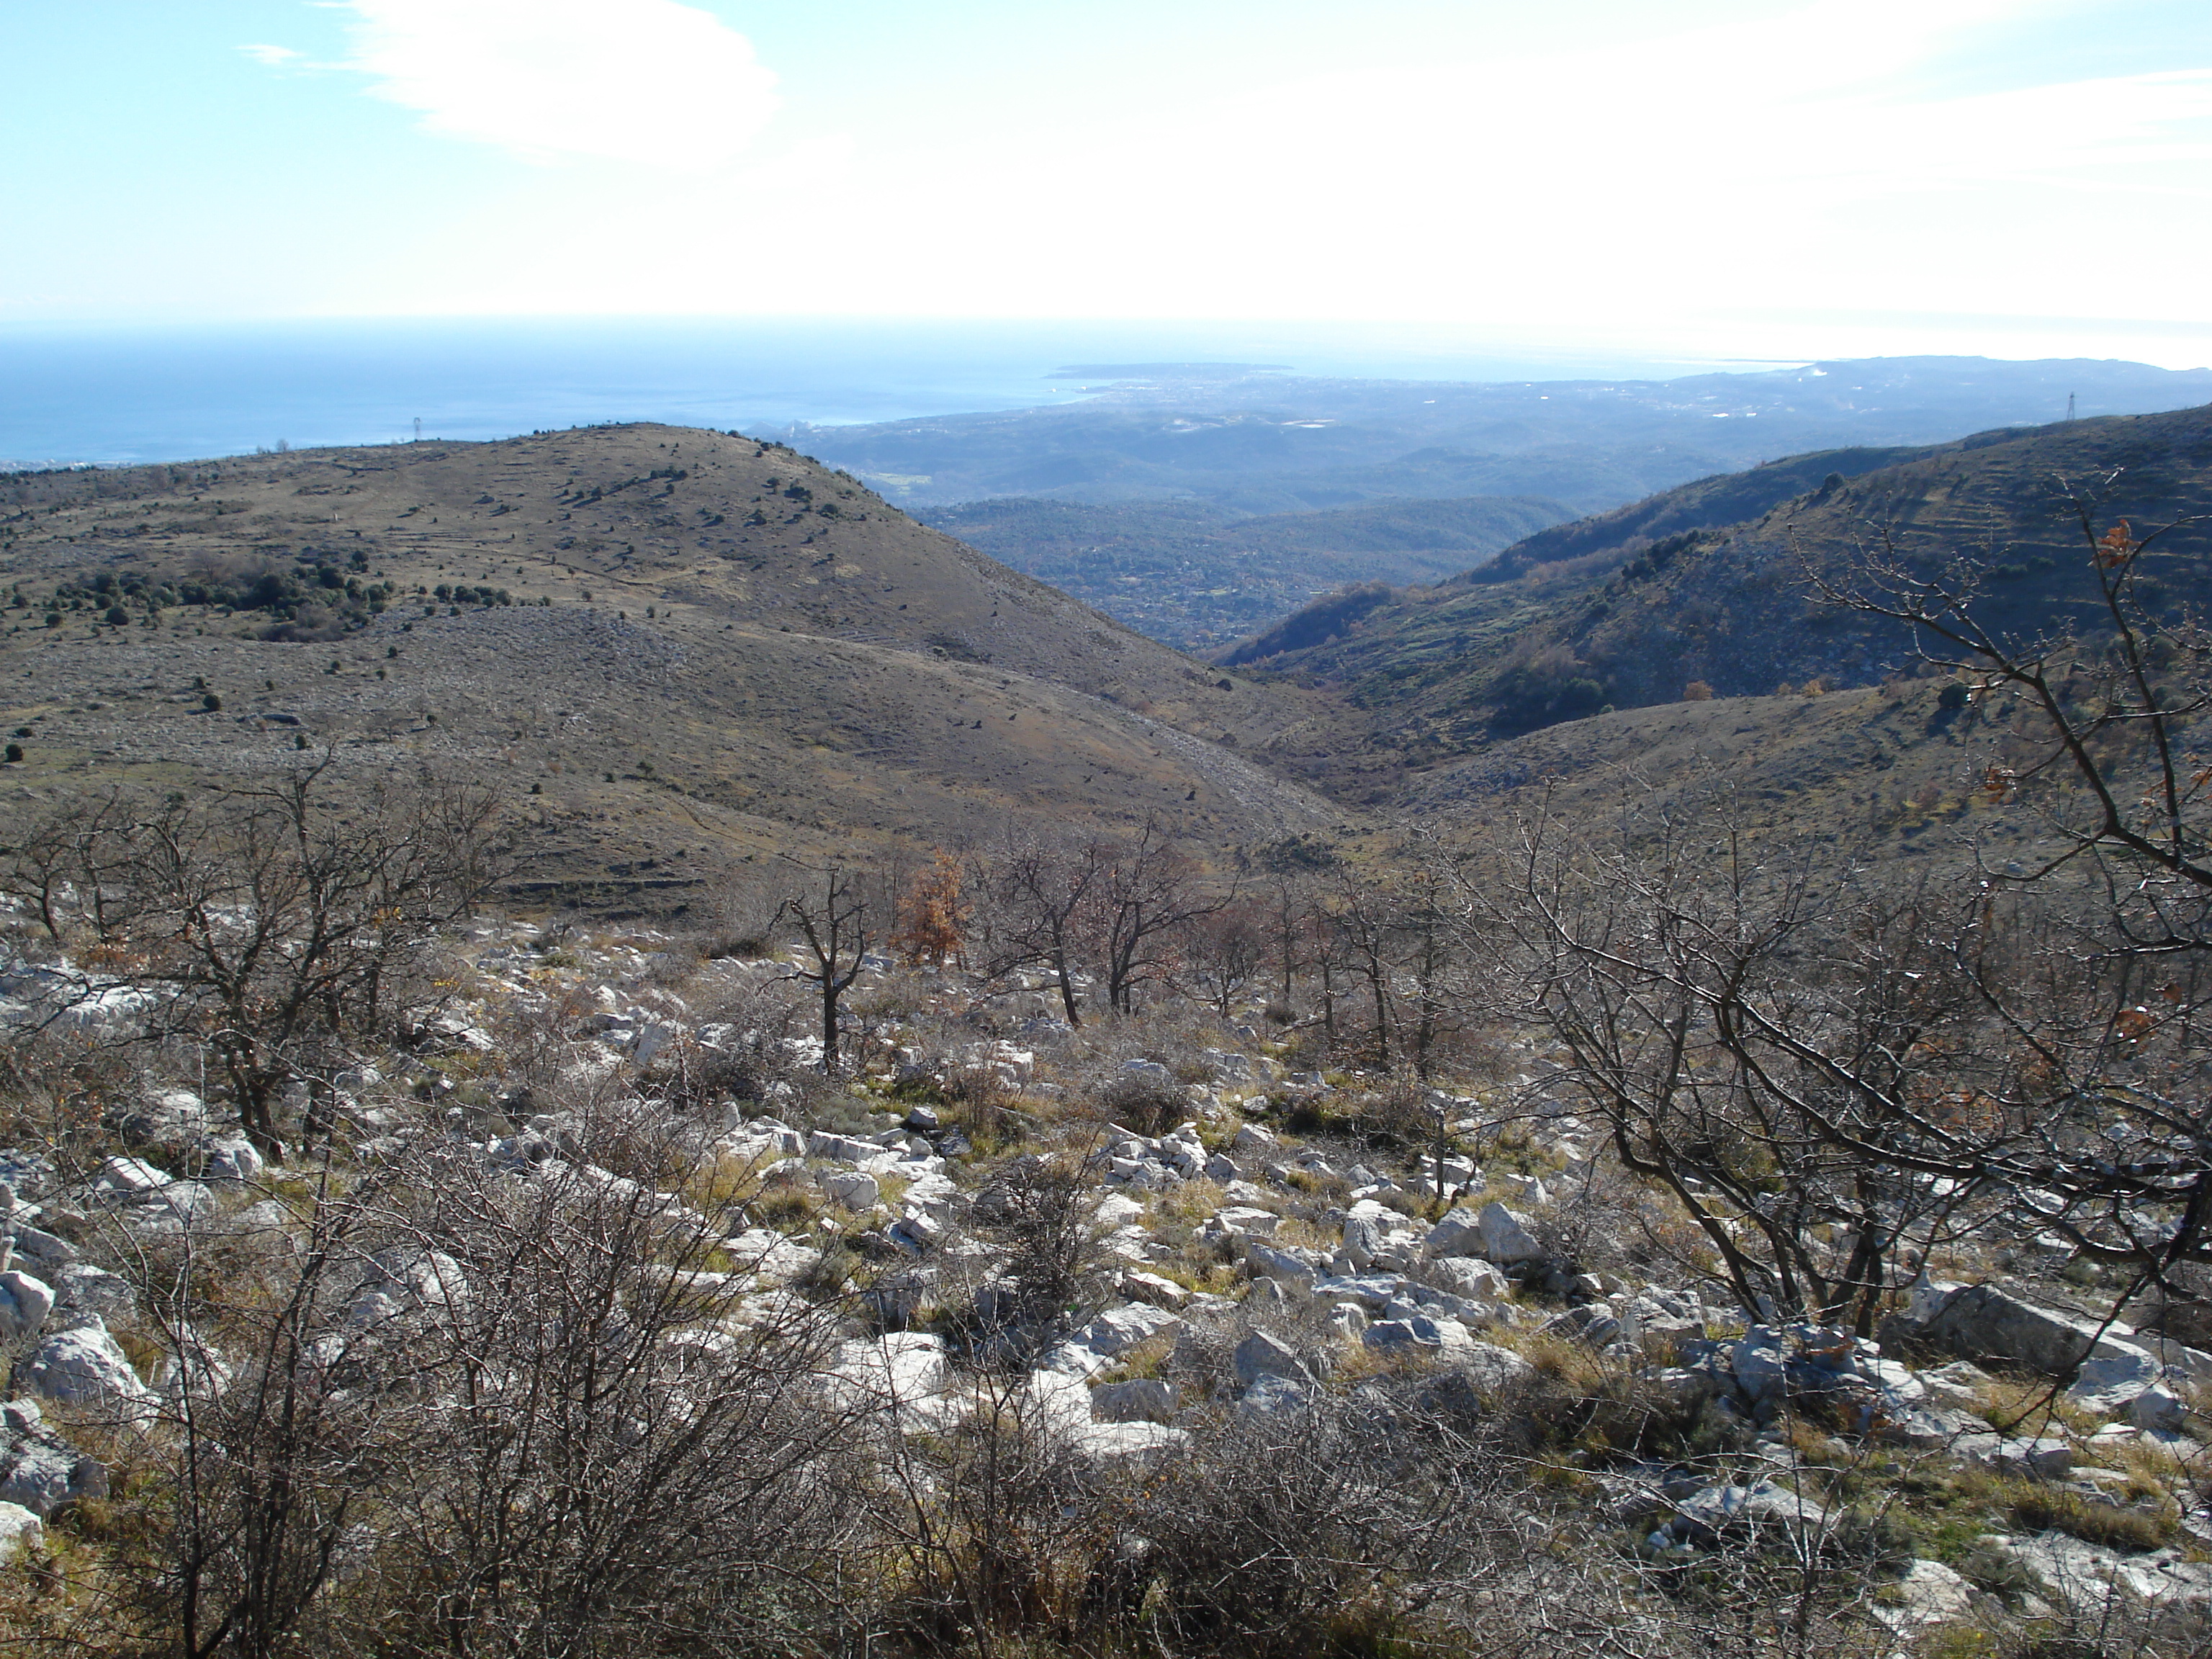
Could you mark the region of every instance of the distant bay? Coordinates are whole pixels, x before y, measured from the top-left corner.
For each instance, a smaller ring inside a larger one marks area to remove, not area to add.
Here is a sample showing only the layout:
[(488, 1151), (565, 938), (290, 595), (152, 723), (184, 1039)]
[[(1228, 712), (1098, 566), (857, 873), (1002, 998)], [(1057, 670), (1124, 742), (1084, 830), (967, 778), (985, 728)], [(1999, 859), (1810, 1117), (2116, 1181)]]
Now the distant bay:
[(1462, 339), (1427, 338), (1418, 330), (1232, 324), (593, 318), (508, 319), (319, 319), (273, 323), (135, 327), (15, 325), (0, 327), (0, 465), (111, 465), (248, 453), (261, 447), (394, 442), (413, 435), (477, 440), (594, 422), (646, 420), (755, 431), (1032, 407), (1087, 396), (1082, 379), (1056, 368), (1194, 362), (1282, 364), (1306, 375), (1462, 380), (1678, 375), (1733, 365), (1596, 355), (1486, 351)]

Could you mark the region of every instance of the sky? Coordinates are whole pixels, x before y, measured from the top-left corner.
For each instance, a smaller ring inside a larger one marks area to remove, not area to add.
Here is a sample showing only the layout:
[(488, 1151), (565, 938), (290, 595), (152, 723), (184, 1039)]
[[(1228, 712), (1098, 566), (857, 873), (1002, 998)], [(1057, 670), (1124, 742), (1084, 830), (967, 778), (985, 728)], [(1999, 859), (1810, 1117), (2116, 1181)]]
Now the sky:
[(0, 325), (183, 322), (353, 316), (608, 315), (1307, 319), (1502, 343), (1573, 339), (1718, 356), (1795, 357), (1922, 349), (2134, 358), (2181, 368), (2212, 359), (2212, 6), (2204, 0), (0, 0), (0, 56), (14, 68), (0, 128)]

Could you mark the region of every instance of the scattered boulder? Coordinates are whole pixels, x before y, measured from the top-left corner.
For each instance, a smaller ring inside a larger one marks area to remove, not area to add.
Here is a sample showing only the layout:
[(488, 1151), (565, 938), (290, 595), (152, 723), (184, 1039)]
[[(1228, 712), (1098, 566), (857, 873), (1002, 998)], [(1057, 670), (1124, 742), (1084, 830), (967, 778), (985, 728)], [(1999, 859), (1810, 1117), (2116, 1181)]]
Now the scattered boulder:
[(2066, 1476), (2073, 1467), (2075, 1451), (2065, 1439), (2056, 1435), (2022, 1438), (1993, 1436), (1971, 1445), (1962, 1442), (1960, 1449), (1967, 1459), (1999, 1470), (2046, 1480), (2059, 1480)]
[(1900, 1578), (1888, 1588), (1888, 1598), (1876, 1604), (1875, 1615), (1899, 1634), (1909, 1634), (1934, 1626), (1959, 1623), (1974, 1616), (1990, 1600), (1953, 1568), (1930, 1559), (1915, 1559)]
[(1344, 1251), (1355, 1270), (1364, 1271), (1386, 1249), (1389, 1233), (1374, 1216), (1355, 1212), (1345, 1218), (1341, 1235)]
[(38, 1516), (26, 1507), (11, 1502), (0, 1502), (0, 1554), (11, 1553), (20, 1549), (34, 1548), (42, 1542), (44, 1525)]
[(944, 1224), (927, 1213), (917, 1213), (906, 1216), (885, 1230), (884, 1237), (902, 1249), (917, 1257), (926, 1255), (941, 1241), (945, 1232)]
[(1748, 1486), (1724, 1482), (1706, 1486), (1677, 1500), (1675, 1518), (1652, 1536), (1656, 1546), (1711, 1547), (1727, 1537), (1741, 1537), (1754, 1544), (1771, 1540), (1799, 1545), (1826, 1530), (1829, 1511), (1817, 1501), (1771, 1481), (1761, 1480)]
[(243, 1133), (231, 1132), (210, 1136), (202, 1142), (204, 1178), (211, 1181), (252, 1182), (265, 1171), (265, 1161)]
[(1407, 1281), (1396, 1275), (1372, 1274), (1331, 1276), (1315, 1279), (1310, 1292), (1317, 1299), (1332, 1303), (1351, 1302), (1370, 1312), (1381, 1312), (1404, 1297)]
[(830, 1370), (828, 1386), (834, 1399), (887, 1407), (905, 1425), (935, 1427), (958, 1415), (945, 1397), (951, 1374), (940, 1338), (923, 1334), (896, 1332), (844, 1342)]
[(1157, 1462), (1188, 1441), (1188, 1431), (1148, 1420), (1095, 1422), (1080, 1425), (1067, 1433), (1066, 1443), (1074, 1450), (1097, 1463), (1132, 1460), (1146, 1467)]
[(1267, 1277), (1304, 1297), (1311, 1294), (1318, 1275), (1316, 1265), (1310, 1258), (1310, 1253), (1295, 1247), (1280, 1249), (1247, 1235), (1244, 1240), (1244, 1260), (1254, 1277)]
[(1424, 1316), (1388, 1320), (1369, 1326), (1362, 1339), (1366, 1346), (1386, 1353), (1402, 1354), (1424, 1353), (1449, 1359), (1465, 1353), (1475, 1346), (1463, 1325), (1453, 1320), (1438, 1320)]
[(1472, 1256), (1449, 1255), (1420, 1264), (1415, 1271), (1420, 1282), (1445, 1293), (1469, 1300), (1487, 1303), (1503, 1302), (1510, 1297), (1512, 1289), (1510, 1282), (1492, 1263)]
[(1993, 1285), (1963, 1285), (1931, 1283), (1916, 1288), (1912, 1307), (1896, 1322), (1901, 1334), (1975, 1361), (1995, 1359), (2027, 1367), (2050, 1377), (2067, 1376), (2107, 1343), (2117, 1345), (2112, 1352), (2123, 1357), (2143, 1352), (2121, 1340), (2132, 1333), (2122, 1327), (2108, 1328), (2027, 1302)]
[(1140, 1219), (1144, 1213), (1144, 1205), (1120, 1193), (1109, 1192), (1101, 1198), (1093, 1208), (1094, 1218), (1101, 1227), (1111, 1230)]
[(68, 1313), (94, 1316), (103, 1320), (125, 1317), (136, 1310), (138, 1299), (129, 1282), (118, 1275), (88, 1263), (78, 1262), (62, 1267), (52, 1277), (57, 1307)]
[(1240, 1413), (1254, 1415), (1273, 1415), (1293, 1414), (1307, 1411), (1316, 1404), (1316, 1390), (1307, 1378), (1271, 1373), (1256, 1377), (1240, 1397), (1237, 1403)]
[(868, 1209), (878, 1201), (880, 1187), (875, 1176), (864, 1170), (823, 1170), (817, 1178), (817, 1183), (827, 1196), (848, 1210), (856, 1211)]
[(885, 1149), (874, 1142), (817, 1130), (809, 1133), (805, 1139), (805, 1157), (860, 1166), (885, 1155)]
[(1455, 1208), (1446, 1214), (1428, 1233), (1423, 1243), (1423, 1254), (1432, 1259), (1477, 1256), (1482, 1254), (1482, 1230), (1477, 1212)]
[(1117, 1287), (1121, 1294), (1133, 1301), (1149, 1303), (1158, 1307), (1172, 1310), (1182, 1308), (1189, 1299), (1190, 1292), (1179, 1284), (1161, 1275), (1141, 1270), (1131, 1269), (1121, 1273)]
[(106, 1468), (96, 1459), (81, 1452), (43, 1423), (41, 1411), (34, 1401), (13, 1401), (0, 1407), (0, 1503), (21, 1506), (42, 1518), (61, 1504), (77, 1498), (105, 1497), (110, 1490)]
[(1273, 1212), (1255, 1207), (1231, 1206), (1218, 1212), (1213, 1218), (1222, 1231), (1233, 1235), (1251, 1237), (1271, 1237), (1278, 1229), (1281, 1218)]
[(2180, 1619), (2201, 1636), (2206, 1617), (2212, 1613), (2212, 1564), (2191, 1560), (2172, 1547), (2139, 1554), (2127, 1554), (2053, 1530), (2027, 1537), (1996, 1537), (1984, 1540), (1979, 1558), (2000, 1568), (2008, 1567), (2049, 1600), (2073, 1610), (2102, 1613), (2116, 1596)]
[(1293, 1348), (1265, 1330), (1254, 1330), (1238, 1345), (1232, 1357), (1233, 1370), (1239, 1382), (1250, 1385), (1269, 1376), (1310, 1383), (1311, 1372)]
[(2127, 1404), (2127, 1419), (2134, 1427), (2149, 1432), (2179, 1432), (2187, 1422), (2188, 1403), (2167, 1387), (2160, 1384), (2146, 1389)]
[(1154, 1337), (1179, 1330), (1183, 1323), (1180, 1316), (1163, 1308), (1146, 1303), (1132, 1303), (1103, 1312), (1077, 1333), (1076, 1340), (1094, 1352), (1111, 1358)]
[(1495, 1264), (1510, 1265), (1541, 1260), (1546, 1252), (1528, 1230), (1525, 1218), (1507, 1208), (1502, 1202), (1493, 1201), (1480, 1211), (1477, 1219), (1481, 1242), (1481, 1254)]
[(1094, 1419), (1102, 1422), (1136, 1422), (1173, 1423), (1179, 1404), (1179, 1389), (1175, 1383), (1157, 1379), (1139, 1379), (1115, 1383), (1098, 1384), (1091, 1390), (1091, 1410)]
[(149, 1197), (173, 1183), (173, 1176), (144, 1159), (118, 1157), (107, 1158), (93, 1184), (94, 1196), (106, 1202), (129, 1202)]
[(1620, 1338), (1624, 1328), (1607, 1304), (1597, 1302), (1574, 1306), (1551, 1318), (1542, 1328), (1546, 1332), (1576, 1340), (1601, 1350)]
[(50, 1278), (53, 1272), (81, 1260), (81, 1254), (75, 1244), (58, 1236), (24, 1223), (14, 1228), (11, 1236), (15, 1255)]
[(18, 1343), (36, 1335), (55, 1305), (55, 1292), (48, 1285), (16, 1269), (0, 1272), (0, 1342)]
[(2064, 1397), (2086, 1409), (2106, 1415), (2128, 1410), (2135, 1401), (2160, 1384), (2163, 1370), (2150, 1352), (2131, 1343), (2105, 1337), (2098, 1340), (2090, 1354), (2082, 1360)]
[(67, 1405), (109, 1407), (134, 1405), (149, 1399), (152, 1392), (139, 1378), (125, 1353), (102, 1324), (94, 1323), (49, 1335), (18, 1369), (19, 1381), (40, 1395)]

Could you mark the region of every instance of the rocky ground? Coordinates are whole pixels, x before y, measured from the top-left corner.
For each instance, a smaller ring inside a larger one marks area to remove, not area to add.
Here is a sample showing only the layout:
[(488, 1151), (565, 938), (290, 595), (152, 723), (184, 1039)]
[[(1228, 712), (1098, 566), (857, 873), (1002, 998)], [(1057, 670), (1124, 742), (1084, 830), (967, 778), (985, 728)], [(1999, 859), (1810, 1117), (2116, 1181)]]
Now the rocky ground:
[[(871, 961), (848, 1006), (860, 1057), (849, 1079), (827, 1080), (792, 963), (701, 960), (682, 939), (486, 921), (453, 951), (447, 1010), (418, 1043), (335, 1079), (343, 1168), (367, 1172), (433, 1139), (501, 1182), (618, 1182), (595, 1164), (583, 1097), (643, 1103), (671, 1124), (701, 1179), (665, 1193), (665, 1215), (711, 1243), (723, 1334), (808, 1307), (836, 1322), (823, 1385), (882, 1409), (906, 1435), (940, 1435), (1015, 1395), (1030, 1429), (1093, 1463), (1163, 1468), (1237, 1418), (1291, 1426), (1337, 1401), (1419, 1396), (1516, 1430), (1527, 1512), (1632, 1580), (1763, 1551), (1808, 1560), (1846, 1548), (1868, 1563), (1860, 1612), (1891, 1650), (1966, 1629), (2000, 1639), (2121, 1607), (2149, 1632), (2201, 1632), (2212, 1612), (2212, 1352), (2102, 1316), (2093, 1290), (2056, 1254), (1930, 1261), (1874, 1336), (1762, 1319), (1668, 1235), (1662, 1197), (1626, 1180), (1553, 1056), (1509, 1036), (1502, 1073), (1467, 1091), (1395, 1091), (1354, 1070), (1316, 1069), (1256, 1006), (1225, 1025), (1176, 1007), (1102, 1029), (1071, 1030), (1037, 987)], [(0, 1525), (20, 1564), (52, 1563), (206, 1369), (226, 1376), (246, 1359), (163, 1336), (148, 1303), (147, 1262), (194, 1237), (298, 1252), (316, 1222), (311, 1164), (270, 1166), (170, 1058), (72, 1149), (23, 1143), (0, 1155), (8, 1242), (0, 1318), (14, 1381), (0, 1419)], [(452, 1259), (422, 1252), (360, 1271), (339, 1328), (360, 1335), (455, 1294)], [(1037, 1201), (1064, 1172), (1060, 1287), (1035, 1300)], [(133, 1012), (125, 987), (73, 1018), (82, 1036), (114, 1031)], [(4, 985), (17, 1018), (36, 1008), (43, 981), (24, 969)]]

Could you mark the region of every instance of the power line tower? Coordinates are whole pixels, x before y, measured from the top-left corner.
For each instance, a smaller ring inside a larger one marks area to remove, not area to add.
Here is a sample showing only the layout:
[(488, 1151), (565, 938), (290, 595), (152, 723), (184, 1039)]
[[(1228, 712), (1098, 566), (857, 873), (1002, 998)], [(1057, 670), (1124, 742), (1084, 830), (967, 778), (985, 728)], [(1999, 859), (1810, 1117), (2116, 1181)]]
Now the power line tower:
[[(420, 443), (422, 422), (421, 417), (417, 416), (413, 418), (413, 424), (414, 441)], [(2069, 398), (2069, 419), (2070, 416), (2070, 397)]]
[(2075, 419), (2075, 393), (2069, 392), (2066, 420), (2070, 422)]

